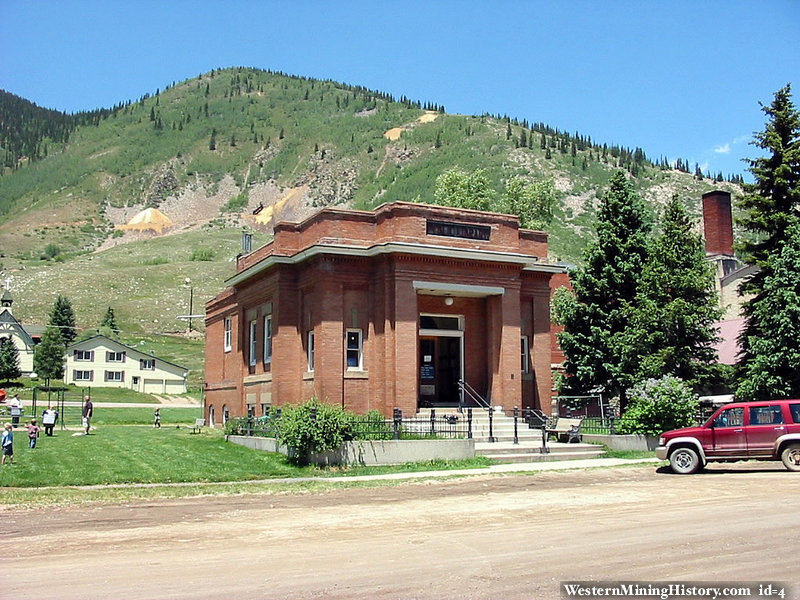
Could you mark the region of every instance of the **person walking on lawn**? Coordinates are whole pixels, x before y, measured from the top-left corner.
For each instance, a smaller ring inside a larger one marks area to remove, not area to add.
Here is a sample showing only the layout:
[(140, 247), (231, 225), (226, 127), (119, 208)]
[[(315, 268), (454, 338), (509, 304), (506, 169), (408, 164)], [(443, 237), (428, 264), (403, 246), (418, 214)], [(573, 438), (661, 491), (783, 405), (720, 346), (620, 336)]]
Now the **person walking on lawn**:
[(36, 446), (36, 443), (39, 436), (40, 429), (37, 425), (36, 419), (32, 419), (27, 427), (29, 440), (29, 448), (33, 450)]
[(13, 426), (9, 423), (5, 423), (4, 430), (2, 436), (2, 440), (0, 444), (2, 447), (2, 457), (0, 457), (0, 464), (4, 465), (8, 457), (9, 464), (13, 464)]
[(89, 435), (91, 419), (93, 415), (93, 404), (88, 394), (85, 398), (85, 403), (83, 408), (82, 417), (82, 422), (84, 429), (86, 435)]

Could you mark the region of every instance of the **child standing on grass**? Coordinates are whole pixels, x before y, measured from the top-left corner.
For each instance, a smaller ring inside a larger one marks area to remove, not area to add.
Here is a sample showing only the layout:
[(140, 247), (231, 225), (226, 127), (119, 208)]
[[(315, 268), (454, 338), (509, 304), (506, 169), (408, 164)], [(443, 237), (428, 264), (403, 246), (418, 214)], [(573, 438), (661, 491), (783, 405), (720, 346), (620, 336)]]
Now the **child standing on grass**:
[(36, 448), (36, 443), (39, 435), (40, 429), (36, 423), (36, 419), (32, 419), (30, 423), (27, 428), (28, 429), (29, 445), (30, 449)]
[(154, 425), (153, 423), (154, 428), (160, 428), (161, 426), (160, 408), (155, 408), (154, 413)]
[(0, 464), (5, 464), (7, 457), (9, 464), (13, 464), (13, 429), (11, 423), (6, 423), (4, 429), (2, 436), (2, 440), (0, 444), (2, 447), (2, 456), (0, 459)]

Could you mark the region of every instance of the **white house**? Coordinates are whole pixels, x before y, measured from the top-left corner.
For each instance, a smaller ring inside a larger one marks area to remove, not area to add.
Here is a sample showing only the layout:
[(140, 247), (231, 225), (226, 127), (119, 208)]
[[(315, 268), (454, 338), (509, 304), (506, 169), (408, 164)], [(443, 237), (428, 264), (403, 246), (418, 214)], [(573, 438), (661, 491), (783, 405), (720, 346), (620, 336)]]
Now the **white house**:
[(82, 386), (109, 387), (121, 387), (144, 393), (182, 394), (187, 391), (187, 369), (151, 355), (147, 354), (102, 335), (97, 335), (67, 347), (66, 364), (64, 382)]

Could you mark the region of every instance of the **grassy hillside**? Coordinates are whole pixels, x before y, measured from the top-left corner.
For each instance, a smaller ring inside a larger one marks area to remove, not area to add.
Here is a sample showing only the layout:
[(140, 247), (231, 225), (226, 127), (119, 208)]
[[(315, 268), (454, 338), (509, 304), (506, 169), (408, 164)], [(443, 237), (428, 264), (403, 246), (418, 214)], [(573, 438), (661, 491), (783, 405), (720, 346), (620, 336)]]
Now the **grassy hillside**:
[[(499, 195), (510, 177), (553, 178), (560, 197), (550, 232), (551, 259), (577, 262), (590, 234), (598, 200), (615, 168), (624, 168), (654, 211), (676, 192), (698, 207), (701, 193), (719, 186), (737, 193), (736, 185), (710, 181), (648, 161), (643, 153), (593, 141), (585, 135), (498, 117), (445, 114), (440, 107), (392, 99), (385, 94), (329, 81), (317, 81), (240, 67), (207, 73), (109, 110), (90, 113), (89, 124), (77, 126), (66, 141), (43, 139), (48, 153), (0, 176), (0, 270), (12, 279), (16, 315), (24, 321), (43, 323), (58, 293), (71, 299), (81, 328), (89, 331), (98, 325), (108, 305), (114, 308), (123, 331), (135, 335), (181, 331), (186, 326), (175, 317), (188, 311), (189, 287), (194, 288), (194, 313), (223, 288), (225, 279), (232, 275), (243, 229), (254, 232), (256, 247), (268, 240), (274, 219), (299, 219), (319, 207), (333, 205), (368, 208), (393, 200), (431, 201), (436, 177), (449, 168), (485, 169)], [(173, 223), (161, 233), (119, 230), (145, 207), (157, 207)], [(260, 222), (252, 213), (263, 205)]]

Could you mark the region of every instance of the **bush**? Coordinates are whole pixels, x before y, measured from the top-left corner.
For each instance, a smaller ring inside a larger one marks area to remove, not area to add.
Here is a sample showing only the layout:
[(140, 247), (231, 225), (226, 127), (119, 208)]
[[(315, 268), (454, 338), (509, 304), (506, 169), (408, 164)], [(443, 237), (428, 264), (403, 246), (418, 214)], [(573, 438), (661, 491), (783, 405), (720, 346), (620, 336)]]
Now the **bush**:
[(352, 416), (341, 408), (321, 403), (317, 399), (313, 398), (306, 403), (296, 406), (289, 405), (283, 406), (276, 439), (290, 449), (290, 461), (301, 466), (308, 463), (310, 454), (328, 451), (339, 447), (342, 443), (353, 439), (352, 424)]
[(190, 261), (212, 261), (215, 254), (213, 250), (209, 248), (194, 248), (190, 257)]
[(665, 376), (659, 379), (649, 379), (634, 386), (630, 391), (630, 398), (627, 409), (616, 428), (619, 433), (653, 435), (659, 435), (663, 432), (693, 425), (698, 409), (698, 400), (690, 388), (680, 378)]

